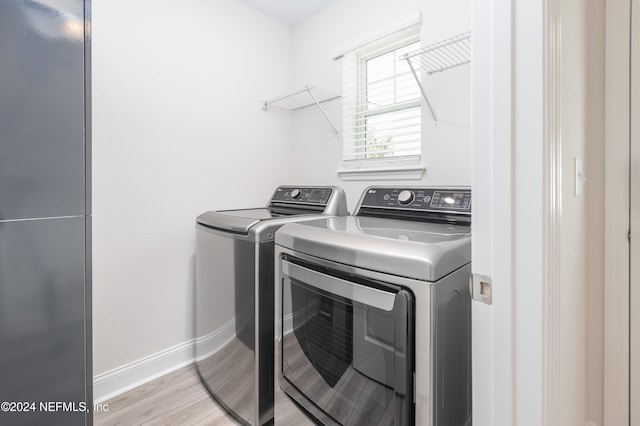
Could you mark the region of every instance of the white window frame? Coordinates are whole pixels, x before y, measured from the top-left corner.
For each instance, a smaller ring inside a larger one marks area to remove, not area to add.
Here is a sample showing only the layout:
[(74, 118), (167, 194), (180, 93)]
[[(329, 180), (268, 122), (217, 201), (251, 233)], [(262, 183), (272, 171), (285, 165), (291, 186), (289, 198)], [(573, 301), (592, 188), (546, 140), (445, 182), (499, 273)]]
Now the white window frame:
[[(344, 57), (345, 111), (343, 124), (345, 128), (352, 126), (356, 127), (356, 121), (367, 117), (413, 109), (417, 109), (418, 115), (422, 118), (422, 97), (416, 92), (416, 98), (373, 110), (363, 111), (367, 106), (362, 103), (367, 101), (363, 93), (367, 90), (366, 69), (367, 61), (394, 51), (421, 40), (420, 22), (390, 32), (372, 42), (367, 43)], [(425, 167), (421, 164), (422, 154), (421, 129), (419, 137), (420, 153), (411, 155), (374, 159), (363, 158), (359, 159), (347, 158), (343, 151), (342, 168), (337, 172), (343, 180), (376, 180), (383, 179), (388, 180), (399, 179), (403, 180), (420, 179), (424, 173)], [(349, 151), (354, 149), (356, 144), (366, 143), (366, 140), (345, 136), (343, 131), (343, 150)], [(349, 77), (356, 81), (348, 81)]]

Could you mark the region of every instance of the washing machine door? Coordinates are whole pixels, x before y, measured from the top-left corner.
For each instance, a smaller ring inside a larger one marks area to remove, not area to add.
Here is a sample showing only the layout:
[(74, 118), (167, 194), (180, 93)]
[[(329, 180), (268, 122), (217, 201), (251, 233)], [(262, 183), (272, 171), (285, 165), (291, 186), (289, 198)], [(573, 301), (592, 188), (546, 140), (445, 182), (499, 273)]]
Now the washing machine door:
[(409, 290), (385, 283), (359, 278), (341, 276), (338, 271), (332, 271), (295, 258), (281, 259), (282, 308), (283, 306), (280, 382), (282, 389), (311, 414), (326, 424), (357, 425), (412, 425), (414, 415), (413, 380), (414, 365), (413, 296)]

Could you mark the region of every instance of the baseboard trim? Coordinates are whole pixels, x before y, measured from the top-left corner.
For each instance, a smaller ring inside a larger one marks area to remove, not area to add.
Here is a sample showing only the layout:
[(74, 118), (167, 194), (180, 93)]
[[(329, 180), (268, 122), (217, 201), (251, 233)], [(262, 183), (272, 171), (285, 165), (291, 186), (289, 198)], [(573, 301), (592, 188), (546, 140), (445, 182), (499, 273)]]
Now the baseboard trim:
[(232, 319), (213, 332), (209, 334), (195, 339), (194, 342), (197, 354), (202, 354), (194, 359), (198, 362), (211, 356), (227, 345), (236, 335), (236, 326), (235, 319)]
[(112, 398), (134, 388), (194, 362), (194, 339), (187, 341), (114, 369), (94, 376), (93, 387), (94, 403), (100, 403)]

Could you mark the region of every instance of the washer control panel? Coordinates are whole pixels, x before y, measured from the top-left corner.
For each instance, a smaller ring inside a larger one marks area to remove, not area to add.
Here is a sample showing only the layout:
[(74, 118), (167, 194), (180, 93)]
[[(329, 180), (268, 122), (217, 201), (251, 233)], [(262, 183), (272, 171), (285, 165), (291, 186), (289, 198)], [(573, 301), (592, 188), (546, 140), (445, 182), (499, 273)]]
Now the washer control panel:
[(451, 213), (466, 214), (471, 214), (471, 190), (468, 188), (431, 188), (421, 187), (415, 188), (372, 187), (366, 190), (360, 202), (359, 208), (365, 207), (381, 209), (404, 209), (417, 211)]
[(278, 187), (271, 200), (273, 202), (303, 203), (304, 204), (319, 204), (323, 205), (328, 203), (332, 193), (332, 188), (321, 188), (315, 187), (311, 188), (299, 187)]

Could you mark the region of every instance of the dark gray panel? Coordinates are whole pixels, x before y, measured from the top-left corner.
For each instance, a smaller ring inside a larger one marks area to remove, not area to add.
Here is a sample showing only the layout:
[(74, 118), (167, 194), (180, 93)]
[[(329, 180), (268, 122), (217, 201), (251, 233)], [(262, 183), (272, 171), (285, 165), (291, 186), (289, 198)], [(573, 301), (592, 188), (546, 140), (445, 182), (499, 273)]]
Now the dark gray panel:
[[(93, 354), (92, 347), (92, 256), (92, 141), (92, 93), (91, 89), (92, 81), (91, 74), (92, 40), (91, 27), (92, 17), (91, 0), (84, 0), (85, 35), (84, 42), (84, 90), (85, 98), (84, 102), (85, 124), (85, 163), (85, 213), (86, 217), (85, 226), (85, 315), (85, 334), (86, 338), (85, 345), (85, 390), (87, 403), (93, 404), (93, 365), (92, 358)], [(89, 407), (91, 411), (86, 414), (85, 425), (93, 426), (93, 407)]]
[[(85, 329), (85, 387), (86, 401), (93, 404), (93, 384), (92, 335), (92, 237), (92, 216), (85, 216), (85, 260), (84, 264), (85, 270), (84, 288), (85, 304), (85, 315), (84, 319)], [(93, 424), (93, 407), (88, 407), (92, 410), (87, 414), (85, 424), (89, 426)]]
[(84, 162), (84, 71), (84, 0), (70, 0), (24, 1), (0, 0), (0, 57), (4, 58), (0, 63), (0, 220), (7, 219), (77, 215), (84, 214)]
[(85, 101), (85, 106), (84, 110), (85, 114), (85, 214), (92, 215), (92, 94), (91, 87), (92, 83), (91, 72), (92, 43), (91, 24), (92, 20), (91, 9), (91, 0), (84, 0), (85, 32), (85, 37), (84, 52), (85, 56), (84, 61), (85, 66), (84, 73)]
[(85, 217), (59, 219), (9, 222), (0, 223), (0, 349), (0, 401), (26, 401), (38, 403), (34, 413), (0, 413), (0, 424), (85, 425), (85, 411), (67, 411), (62, 407), (55, 408), (55, 412), (44, 412), (39, 402), (63, 402), (76, 404), (65, 408), (82, 409), (80, 403), (85, 401), (85, 291), (84, 287), (85, 267)]

